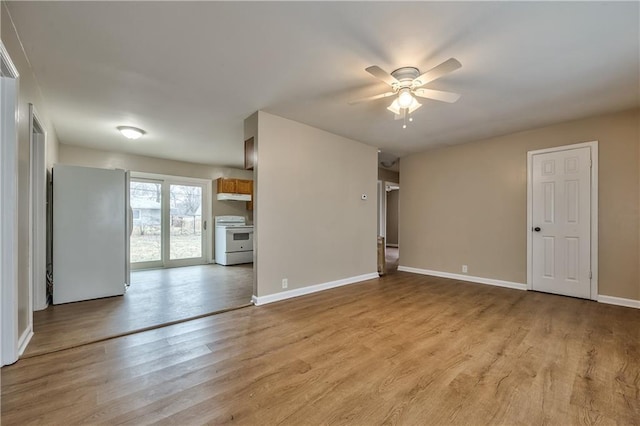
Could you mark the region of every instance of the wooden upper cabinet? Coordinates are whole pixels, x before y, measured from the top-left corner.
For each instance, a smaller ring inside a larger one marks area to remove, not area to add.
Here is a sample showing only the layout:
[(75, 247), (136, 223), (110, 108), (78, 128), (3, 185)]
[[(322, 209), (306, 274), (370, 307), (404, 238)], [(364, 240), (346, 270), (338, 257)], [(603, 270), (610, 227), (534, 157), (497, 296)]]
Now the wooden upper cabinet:
[(247, 180), (231, 178), (230, 179), (224, 178), (218, 178), (217, 181), (217, 193), (249, 194), (252, 195), (253, 193), (253, 180)]
[(237, 190), (237, 179), (228, 179), (220, 178), (218, 179), (217, 180), (217, 193), (238, 193)]
[(254, 138), (252, 137), (245, 141), (244, 152), (244, 168), (247, 170), (253, 170), (255, 163), (255, 149)]
[(237, 184), (236, 186), (238, 195), (239, 194), (252, 194), (252, 185), (253, 181), (251, 180), (245, 180), (237, 179)]

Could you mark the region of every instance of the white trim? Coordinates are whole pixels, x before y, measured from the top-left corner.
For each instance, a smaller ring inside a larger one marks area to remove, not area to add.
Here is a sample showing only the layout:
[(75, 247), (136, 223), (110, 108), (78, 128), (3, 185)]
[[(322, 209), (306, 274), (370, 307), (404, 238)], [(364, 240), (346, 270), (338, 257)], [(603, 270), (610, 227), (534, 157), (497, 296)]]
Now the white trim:
[(399, 248), (399, 245), (398, 244), (386, 243), (387, 248), (388, 247)]
[(598, 300), (598, 199), (598, 141), (593, 141), (566, 145), (531, 151), (527, 151), (527, 263), (527, 289), (533, 289), (532, 250), (533, 243), (531, 230), (533, 226), (532, 217), (532, 185), (533, 181), (532, 176), (532, 169), (533, 155), (583, 148), (590, 148), (592, 165), (591, 174), (591, 270), (592, 277), (591, 280), (591, 300)]
[(457, 280), (502, 287), (520, 290), (527, 290), (526, 284), (488, 278), (465, 275), (417, 268), (403, 266), (399, 266), (398, 271), (408, 272), (417, 274), (426, 275)]
[(603, 295), (598, 295), (596, 300), (600, 303), (621, 306), (632, 308), (640, 309), (640, 300), (629, 299)]
[(20, 77), (18, 70), (11, 59), (9, 54), (1, 40), (0, 41), (0, 58), (2, 58), (7, 66), (9, 69), (12, 75), (9, 77), (17, 79)]
[(283, 300), (305, 295), (322, 291), (342, 286), (379, 278), (378, 272), (371, 273), (347, 278), (329, 282), (319, 284), (263, 296), (252, 296), (252, 302), (258, 306)]
[(18, 358), (18, 274), (17, 244), (18, 226), (17, 206), (18, 182), (18, 102), (19, 74), (1, 40), (0, 41), (0, 61), (5, 63), (12, 75), (3, 77), (0, 86), (0, 116), (2, 123), (0, 127), (0, 208), (2, 212), (0, 223), (0, 356), (0, 366), (14, 363)]
[(378, 236), (382, 236), (386, 239), (386, 194), (385, 190), (384, 181), (378, 179), (377, 184), (377, 202), (378, 214), (377, 212), (378, 224), (377, 226), (378, 230)]
[[(48, 302), (46, 292), (46, 203), (47, 178), (46, 132), (34, 105), (30, 103), (29, 108), (30, 169), (29, 198), (29, 276), (30, 298), (30, 312), (46, 309)], [(41, 141), (33, 137), (37, 129), (42, 137)], [(34, 232), (37, 222), (40, 226), (39, 233)], [(31, 315), (30, 328), (33, 329), (33, 319)], [(36, 165), (43, 167), (36, 171)], [(40, 203), (35, 197), (40, 196)], [(38, 160), (42, 160), (41, 165)]]
[(25, 330), (20, 338), (18, 342), (18, 355), (20, 356), (23, 354), (27, 347), (30, 342), (30, 341), (34, 334), (32, 329), (25, 329)]

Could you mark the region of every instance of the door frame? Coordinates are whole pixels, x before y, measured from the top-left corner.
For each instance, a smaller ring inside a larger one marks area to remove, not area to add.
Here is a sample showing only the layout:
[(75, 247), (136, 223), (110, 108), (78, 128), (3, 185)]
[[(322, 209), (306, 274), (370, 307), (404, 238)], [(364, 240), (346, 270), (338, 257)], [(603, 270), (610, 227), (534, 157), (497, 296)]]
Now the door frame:
[(16, 362), (19, 356), (18, 315), (18, 264), (16, 255), (18, 246), (18, 216), (16, 211), (18, 204), (18, 114), (19, 74), (4, 45), (0, 39), (0, 62), (8, 71), (8, 78), (12, 78), (16, 81), (12, 89), (15, 93), (5, 93), (0, 83), (0, 118), (2, 122), (0, 136), (0, 209), (2, 213), (0, 217), (0, 366)]
[(590, 205), (591, 221), (591, 230), (590, 234), (591, 244), (591, 289), (590, 300), (597, 300), (598, 296), (598, 141), (592, 141), (542, 149), (527, 152), (527, 226), (526, 230), (527, 234), (527, 290), (533, 290), (533, 244), (532, 231), (533, 223), (532, 219), (533, 215), (533, 155), (542, 154), (581, 148), (590, 148), (591, 158), (591, 201)]
[[(396, 182), (390, 181), (383, 181), (384, 199), (384, 218), (385, 236), (384, 234), (385, 240), (385, 245), (387, 246), (399, 248), (399, 234), (398, 237), (398, 242), (395, 244), (388, 244), (387, 232), (388, 228), (387, 229), (388, 209), (388, 202), (387, 200), (389, 193), (395, 190), (399, 190), (400, 184)], [(399, 188), (387, 191), (387, 186), (397, 186)], [(399, 223), (398, 226), (399, 229)]]
[[(47, 309), (48, 304), (46, 290), (46, 272), (47, 268), (46, 261), (46, 218), (47, 210), (46, 206), (47, 154), (47, 137), (46, 132), (35, 107), (30, 102), (29, 107), (30, 162), (30, 181), (29, 250), (29, 277), (31, 296), (31, 306), (30, 311)], [(41, 140), (35, 140), (34, 133), (41, 135)], [(40, 229), (35, 225), (39, 224), (44, 228)]]
[(386, 199), (385, 182), (382, 180), (377, 180), (377, 204), (378, 212), (377, 216), (378, 222), (378, 236), (382, 236), (386, 239)]

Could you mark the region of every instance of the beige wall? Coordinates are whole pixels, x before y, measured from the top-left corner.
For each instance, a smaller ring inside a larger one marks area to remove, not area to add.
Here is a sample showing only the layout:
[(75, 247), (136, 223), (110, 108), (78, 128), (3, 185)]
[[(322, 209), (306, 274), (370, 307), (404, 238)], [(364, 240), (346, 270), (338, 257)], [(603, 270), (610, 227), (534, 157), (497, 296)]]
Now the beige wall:
[(382, 168), (378, 168), (378, 180), (396, 183), (400, 183), (399, 181), (400, 177), (399, 176), (399, 172), (397, 172)]
[(400, 190), (395, 190), (386, 192), (386, 230), (386, 245), (393, 245), (398, 244), (399, 210), (399, 194)]
[(27, 329), (31, 313), (29, 309), (29, 223), (30, 207), (29, 197), (30, 185), (30, 142), (29, 119), (29, 103), (34, 105), (47, 134), (47, 163), (49, 167), (57, 160), (57, 151), (58, 143), (56, 134), (44, 105), (38, 85), (28, 61), (24, 54), (7, 10), (6, 4), (2, 1), (1, 10), (1, 39), (19, 73), (18, 126), (18, 205), (17, 209), (18, 223), (18, 330), (20, 336)]
[[(100, 150), (60, 144), (59, 153), (59, 162), (65, 164), (101, 168), (118, 168), (132, 171), (195, 178), (216, 180), (221, 177), (232, 178), (253, 179), (253, 172), (245, 170), (184, 162), (137, 155), (104, 151)], [(253, 213), (247, 210), (245, 202), (229, 201), (218, 201), (215, 197), (215, 182), (213, 182), (212, 207), (212, 216), (225, 215), (236, 215), (245, 216), (250, 223), (253, 219)], [(212, 240), (212, 250), (214, 245)]]
[(444, 272), (461, 273), (461, 264), (469, 265), (468, 275), (526, 283), (526, 189), (527, 151), (582, 142), (599, 140), (599, 294), (640, 300), (639, 253), (639, 177), (640, 109), (618, 113), (569, 122), (462, 145), (443, 148), (403, 157), (401, 165), (402, 189), (400, 196), (400, 243), (402, 247), (401, 265)]
[[(282, 292), (281, 279), (288, 278), (290, 290), (376, 272), (376, 204), (377, 152), (376, 148), (299, 123), (262, 112), (258, 113), (258, 132), (256, 229), (258, 254), (257, 273), (257, 297)], [(363, 193), (368, 194), (368, 201), (360, 200)]]

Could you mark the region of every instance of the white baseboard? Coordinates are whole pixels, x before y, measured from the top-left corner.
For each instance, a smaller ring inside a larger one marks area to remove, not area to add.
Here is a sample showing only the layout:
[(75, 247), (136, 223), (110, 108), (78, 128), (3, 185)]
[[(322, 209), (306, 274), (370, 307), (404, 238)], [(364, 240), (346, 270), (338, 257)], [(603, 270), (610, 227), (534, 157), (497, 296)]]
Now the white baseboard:
[(521, 290), (527, 290), (526, 284), (500, 280), (452, 273), (429, 270), (403, 266), (399, 266), (397, 271), (401, 271), (419, 274), (440, 277), (483, 284)]
[(599, 303), (603, 303), (608, 304), (633, 308), (640, 309), (640, 300), (629, 299), (610, 296), (602, 295), (598, 295), (597, 300)]
[(334, 281), (319, 284), (268, 295), (262, 296), (252, 296), (252, 302), (258, 306), (283, 300), (326, 290), (333, 288), (368, 280), (379, 278), (378, 272), (356, 276)]
[(18, 356), (22, 355), (26, 349), (30, 341), (34, 334), (32, 330), (33, 329), (27, 329), (22, 335), (19, 340), (18, 345)]

